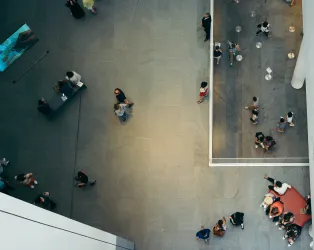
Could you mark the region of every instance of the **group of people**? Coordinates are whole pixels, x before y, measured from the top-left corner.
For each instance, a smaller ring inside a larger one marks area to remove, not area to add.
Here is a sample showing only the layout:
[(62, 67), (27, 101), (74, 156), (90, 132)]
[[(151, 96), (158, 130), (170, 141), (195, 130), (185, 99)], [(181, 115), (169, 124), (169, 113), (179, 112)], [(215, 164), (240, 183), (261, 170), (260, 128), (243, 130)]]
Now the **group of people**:
[[(276, 197), (272, 192), (268, 192), (264, 197), (261, 207), (263, 207), (266, 214), (275, 224), (279, 230), (285, 230), (285, 235), (284, 233), (283, 239), (288, 239), (288, 246), (291, 246), (299, 236), (302, 230), (302, 227), (294, 223), (295, 215), (290, 211), (285, 211), (284, 207), (284, 203), (281, 201), (280, 197)], [(287, 190), (291, 188), (291, 185), (282, 182), (274, 179), (265, 174), (264, 178), (269, 181), (272, 185), (267, 186), (269, 190), (271, 190), (280, 195), (284, 195)], [(307, 198), (307, 203), (305, 207), (300, 209), (300, 214), (311, 214), (311, 201), (310, 194)]]
[[(266, 138), (262, 132), (257, 132), (255, 136), (255, 147), (258, 148), (260, 147), (267, 151), (276, 144), (276, 143), (272, 136), (266, 136)], [(260, 110), (260, 100), (258, 97), (254, 96), (252, 99), (252, 104), (250, 105), (245, 106), (245, 110), (250, 110), (252, 115), (250, 118), (250, 120), (254, 125), (258, 123), (259, 114)], [(276, 130), (279, 132), (285, 132), (285, 130), (288, 125), (291, 127), (295, 126), (294, 119), (294, 114), (291, 110), (286, 114), (286, 118), (281, 116), (278, 124), (277, 125)]]
[[(213, 228), (213, 234), (217, 236), (224, 236), (225, 233), (227, 229), (227, 221), (225, 217), (222, 217), (216, 224)], [(244, 213), (240, 212), (236, 212), (229, 216), (230, 223), (235, 226), (241, 226), (242, 229), (244, 229)], [(210, 235), (211, 230), (208, 228), (203, 227), (205, 226), (201, 226), (201, 230), (196, 233), (196, 238), (199, 240), (203, 240), (206, 242), (208, 242)]]
[[(66, 5), (70, 10), (73, 17), (77, 19), (81, 18), (85, 16), (85, 13), (83, 9), (80, 5), (77, 0), (67, 0)], [(82, 0), (83, 6), (89, 11), (94, 14), (97, 14), (95, 6), (94, 0)]]
[[(50, 192), (43, 192), (36, 196), (33, 202), (33, 204), (37, 205), (46, 209), (52, 210), (56, 207), (56, 203), (50, 198)], [(14, 177), (15, 181), (27, 187), (34, 189), (39, 183), (35, 178), (33, 173), (21, 173)], [(82, 171), (78, 171), (76, 176), (74, 178), (76, 182), (75, 186), (80, 188), (85, 187), (89, 185), (92, 186), (96, 184), (96, 180), (89, 178), (86, 172)], [(9, 194), (10, 190), (14, 190), (14, 188), (9, 181), (1, 177), (0, 178), (0, 192), (7, 194)], [(4, 158), (0, 162), (0, 176), (3, 172), (3, 168), (9, 165), (10, 161)]]

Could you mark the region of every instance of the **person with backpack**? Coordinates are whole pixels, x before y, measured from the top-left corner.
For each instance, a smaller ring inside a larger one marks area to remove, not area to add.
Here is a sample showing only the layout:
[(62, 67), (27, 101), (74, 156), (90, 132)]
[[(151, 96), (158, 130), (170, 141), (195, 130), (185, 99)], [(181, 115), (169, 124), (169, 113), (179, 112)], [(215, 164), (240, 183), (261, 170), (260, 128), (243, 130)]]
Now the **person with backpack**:
[(78, 182), (76, 185), (76, 187), (84, 187), (88, 185), (88, 184), (92, 186), (96, 183), (96, 180), (89, 179), (87, 174), (85, 173), (87, 172), (80, 171), (76, 174), (78, 175), (75, 177), (76, 182), (77, 180)]
[(20, 183), (31, 188), (34, 188), (34, 185), (32, 184), (36, 184), (37, 185), (38, 183), (33, 176), (33, 174), (31, 173), (26, 173), (28, 174), (21, 173), (23, 174), (20, 174), (14, 177), (16, 181), (17, 180)]
[(226, 220), (224, 216), (223, 218), (219, 220), (213, 228), (213, 234), (217, 236), (222, 236), (224, 235), (227, 228), (226, 224)]

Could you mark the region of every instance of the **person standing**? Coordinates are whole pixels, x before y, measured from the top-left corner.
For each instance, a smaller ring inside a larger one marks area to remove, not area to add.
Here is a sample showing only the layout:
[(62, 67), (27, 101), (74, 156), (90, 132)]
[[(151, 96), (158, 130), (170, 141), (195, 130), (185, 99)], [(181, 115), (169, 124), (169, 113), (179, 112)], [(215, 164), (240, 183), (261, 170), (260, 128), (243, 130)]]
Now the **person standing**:
[(124, 93), (121, 89), (117, 88), (114, 91), (116, 98), (118, 102), (119, 103), (123, 103), (128, 104), (128, 107), (130, 108), (135, 104), (133, 103), (127, 99)]
[(10, 161), (5, 158), (4, 158), (0, 160), (0, 176), (2, 174), (4, 170), (3, 167), (8, 165)]
[(287, 123), (283, 117), (280, 117), (280, 120), (278, 125), (277, 126), (277, 131), (282, 133), (286, 131), (285, 130)]
[(14, 177), (16, 181), (17, 180), (20, 183), (31, 188), (34, 188), (34, 185), (32, 184), (38, 184), (38, 183), (33, 176), (33, 174), (31, 173), (26, 174), (22, 173), (24, 174), (20, 174)]
[(210, 236), (210, 229), (206, 228), (203, 227), (205, 226), (201, 226), (201, 230), (196, 233), (196, 238), (199, 240), (205, 240), (203, 241), (207, 242)]
[(96, 1), (92, 0), (83, 0), (83, 4), (85, 8), (86, 8), (94, 14), (97, 14), (96, 9), (94, 5), (94, 2)]
[(210, 40), (211, 24), (211, 17), (209, 13), (205, 13), (205, 14), (202, 19), (201, 24), (204, 29), (204, 30), (206, 34), (206, 36), (204, 42), (208, 41), (209, 40)]
[(224, 216), (221, 220), (219, 220), (213, 228), (213, 234), (217, 236), (222, 236), (224, 235), (227, 228), (226, 224), (226, 220)]
[(114, 109), (116, 116), (118, 116), (119, 119), (121, 124), (122, 124), (126, 123), (128, 118), (128, 113), (127, 115), (126, 110), (127, 104), (123, 103), (117, 103), (119, 104), (114, 104)]
[(39, 205), (47, 209), (52, 210), (56, 207), (56, 203), (50, 199), (50, 192), (43, 192), (36, 197), (33, 202), (34, 205)]
[(205, 96), (206, 98), (208, 95), (208, 83), (206, 82), (202, 82), (200, 88), (200, 92), (199, 97), (200, 95), (200, 99), (197, 103), (199, 104), (203, 102)]
[(287, 114), (286, 119), (287, 123), (289, 123), (289, 126), (295, 126), (295, 124), (293, 122), (293, 112), (289, 111)]
[(250, 119), (252, 123), (253, 125), (254, 123), (254, 125), (258, 123), (257, 119), (258, 121), (258, 113), (259, 115), (258, 109), (253, 109), (252, 112), (252, 117)]
[(251, 110), (255, 109), (259, 109), (259, 98), (255, 96), (253, 97), (253, 101), (252, 105), (246, 106), (245, 105), (245, 109)]
[(220, 47), (218, 46), (216, 46), (214, 51), (213, 54), (214, 57), (217, 61), (217, 65), (218, 65), (222, 55), (222, 51)]
[(66, 76), (65, 78), (70, 81), (76, 85), (81, 81), (81, 75), (80, 75), (74, 71), (68, 71), (67, 73), (66, 71)]
[(92, 186), (96, 183), (96, 180), (93, 180), (89, 179), (86, 173), (87, 172), (80, 171), (76, 174), (78, 175), (75, 177), (76, 182), (77, 180), (78, 182), (76, 185), (76, 187), (84, 187), (88, 184)]
[(238, 226), (240, 225), (243, 230), (244, 228), (244, 213), (240, 212), (236, 212), (234, 213), (230, 216), (229, 217), (230, 221), (234, 226)]
[(259, 146), (263, 148), (264, 148), (264, 145), (263, 145), (265, 138), (264, 134), (261, 132), (257, 132), (255, 135), (255, 148), (258, 148)]
[(269, 23), (265, 21), (265, 22), (262, 23), (257, 25), (257, 29), (258, 27), (259, 29), (256, 33), (257, 36), (260, 32), (263, 32), (268, 38), (270, 30), (269, 29), (270, 25)]
[(85, 16), (85, 13), (81, 6), (77, 3), (77, 0), (67, 0), (66, 7), (68, 7), (70, 9), (71, 13), (72, 16), (77, 19), (81, 18)]

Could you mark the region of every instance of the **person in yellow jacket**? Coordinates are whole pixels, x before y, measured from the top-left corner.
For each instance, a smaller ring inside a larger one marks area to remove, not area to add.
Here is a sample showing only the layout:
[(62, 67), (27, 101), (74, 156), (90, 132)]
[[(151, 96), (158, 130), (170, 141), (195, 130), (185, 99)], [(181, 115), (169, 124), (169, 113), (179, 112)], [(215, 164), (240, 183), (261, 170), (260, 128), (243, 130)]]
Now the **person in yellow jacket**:
[(83, 6), (89, 10), (93, 13), (96, 14), (96, 10), (94, 6), (94, 2), (96, 1), (92, 0), (83, 0)]

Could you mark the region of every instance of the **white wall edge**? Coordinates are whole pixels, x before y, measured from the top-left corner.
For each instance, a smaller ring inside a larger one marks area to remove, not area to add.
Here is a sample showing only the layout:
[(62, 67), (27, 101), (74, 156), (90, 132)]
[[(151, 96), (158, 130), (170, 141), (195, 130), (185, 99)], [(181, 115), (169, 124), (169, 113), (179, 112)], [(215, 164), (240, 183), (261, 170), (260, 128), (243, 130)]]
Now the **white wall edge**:
[(211, 26), (210, 48), (209, 57), (210, 62), (209, 63), (209, 162), (211, 165), (212, 159), (212, 155), (213, 153), (212, 148), (213, 142), (212, 138), (213, 132), (213, 86), (213, 58), (214, 34), (214, 24), (213, 26), (214, 20), (214, 0), (210, 0), (210, 14), (212, 19)]
[(286, 163), (209, 163), (209, 166), (212, 167), (280, 167), (284, 166), (289, 167), (308, 167), (309, 165), (309, 163), (288, 163), (284, 162)]

